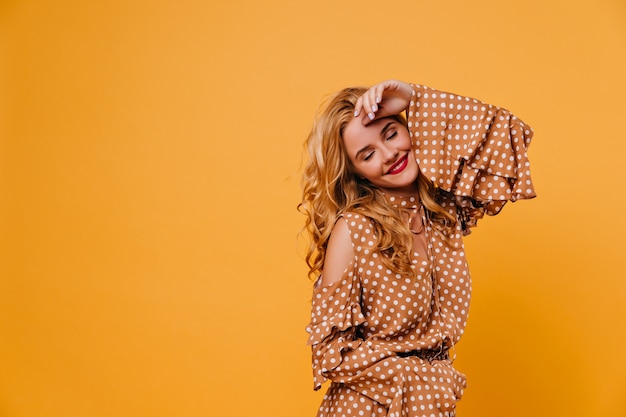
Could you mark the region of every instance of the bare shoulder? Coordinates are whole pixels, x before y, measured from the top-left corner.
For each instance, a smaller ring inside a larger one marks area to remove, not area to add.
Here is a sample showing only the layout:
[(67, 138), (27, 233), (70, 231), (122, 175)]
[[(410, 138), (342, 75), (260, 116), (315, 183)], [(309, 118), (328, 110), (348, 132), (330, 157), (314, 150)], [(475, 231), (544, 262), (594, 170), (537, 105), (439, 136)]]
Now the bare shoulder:
[(339, 218), (335, 224), (332, 231), (328, 242), (322, 274), (322, 285), (328, 285), (337, 282), (343, 275), (348, 266), (354, 261), (354, 250), (352, 244), (349, 228), (344, 218)]

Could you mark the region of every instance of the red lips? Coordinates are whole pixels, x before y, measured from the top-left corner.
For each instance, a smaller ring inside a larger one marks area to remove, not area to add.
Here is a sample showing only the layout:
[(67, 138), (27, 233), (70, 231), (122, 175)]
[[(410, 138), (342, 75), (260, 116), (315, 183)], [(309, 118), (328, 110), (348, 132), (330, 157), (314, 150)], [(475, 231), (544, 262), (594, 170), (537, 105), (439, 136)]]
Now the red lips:
[(406, 167), (408, 163), (408, 155), (405, 155), (405, 156), (401, 158), (395, 163), (390, 167), (386, 174), (393, 175), (397, 174), (403, 171)]

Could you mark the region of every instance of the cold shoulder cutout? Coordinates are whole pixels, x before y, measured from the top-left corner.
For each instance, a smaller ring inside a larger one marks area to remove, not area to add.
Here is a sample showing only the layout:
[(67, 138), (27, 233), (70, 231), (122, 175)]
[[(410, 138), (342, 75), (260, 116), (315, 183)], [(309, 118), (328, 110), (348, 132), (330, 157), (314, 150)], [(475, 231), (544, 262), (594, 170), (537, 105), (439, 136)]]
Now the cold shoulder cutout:
[(331, 233), (326, 251), (323, 269), (320, 279), (320, 285), (328, 285), (338, 281), (340, 279), (350, 263), (354, 261), (354, 252), (350, 236), (350, 232), (345, 220), (341, 216), (336, 222)]

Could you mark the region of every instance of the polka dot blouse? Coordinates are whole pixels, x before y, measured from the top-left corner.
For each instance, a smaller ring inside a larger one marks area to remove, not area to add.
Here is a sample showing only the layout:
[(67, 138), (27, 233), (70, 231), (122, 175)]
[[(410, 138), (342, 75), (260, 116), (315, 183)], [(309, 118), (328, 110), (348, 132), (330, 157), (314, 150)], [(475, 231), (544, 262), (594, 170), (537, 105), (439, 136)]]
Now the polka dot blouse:
[(386, 268), (373, 247), (374, 238), (371, 220), (362, 213), (347, 213), (338, 221), (345, 221), (350, 231), (355, 257), (339, 281), (328, 285), (315, 284), (313, 294), (311, 321), (307, 329), (311, 346), (315, 390), (327, 379), (332, 381), (318, 411), (318, 417), (361, 416), (430, 417), (455, 416), (455, 404), (461, 397), (466, 386), (466, 377), (453, 367), (450, 350), (459, 340), (465, 329), (471, 294), (471, 282), (462, 239), (484, 214), (496, 215), (506, 202), (535, 197), (526, 152), (532, 136), (532, 129), (506, 110), (472, 99), (414, 84), (408, 114), (408, 124), (420, 170), (438, 186), (440, 204), (459, 220), (455, 231), (446, 239), (425, 215), (417, 196), (387, 196), (393, 205), (406, 214), (412, 230), (417, 223), (423, 244), (415, 244), (411, 259), (414, 276), (403, 276)]

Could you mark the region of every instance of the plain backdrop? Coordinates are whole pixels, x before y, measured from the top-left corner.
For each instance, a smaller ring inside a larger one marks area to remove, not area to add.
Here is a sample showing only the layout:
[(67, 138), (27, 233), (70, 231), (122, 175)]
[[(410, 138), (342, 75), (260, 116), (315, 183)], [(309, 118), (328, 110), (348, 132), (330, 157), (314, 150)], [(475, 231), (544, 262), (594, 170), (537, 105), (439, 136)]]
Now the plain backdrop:
[(313, 417), (323, 392), (313, 392), (306, 336), (311, 286), (303, 258), (304, 244), (298, 234), (305, 218), (297, 212), (302, 146), (320, 101), (339, 88), (395, 78), (473, 97), (508, 108), (536, 130), (530, 154), (538, 198), (507, 205), (499, 217), (483, 219), (466, 244), (475, 286), (467, 333), (459, 345), (455, 366), (468, 376), (469, 387), (459, 406), (459, 417), (626, 416), (626, 286), (624, 164), (626, 146), (626, 4), (623, 0), (427, 1), (286, 1), (4, 0), (0, 7), (0, 417), (220, 416)]

